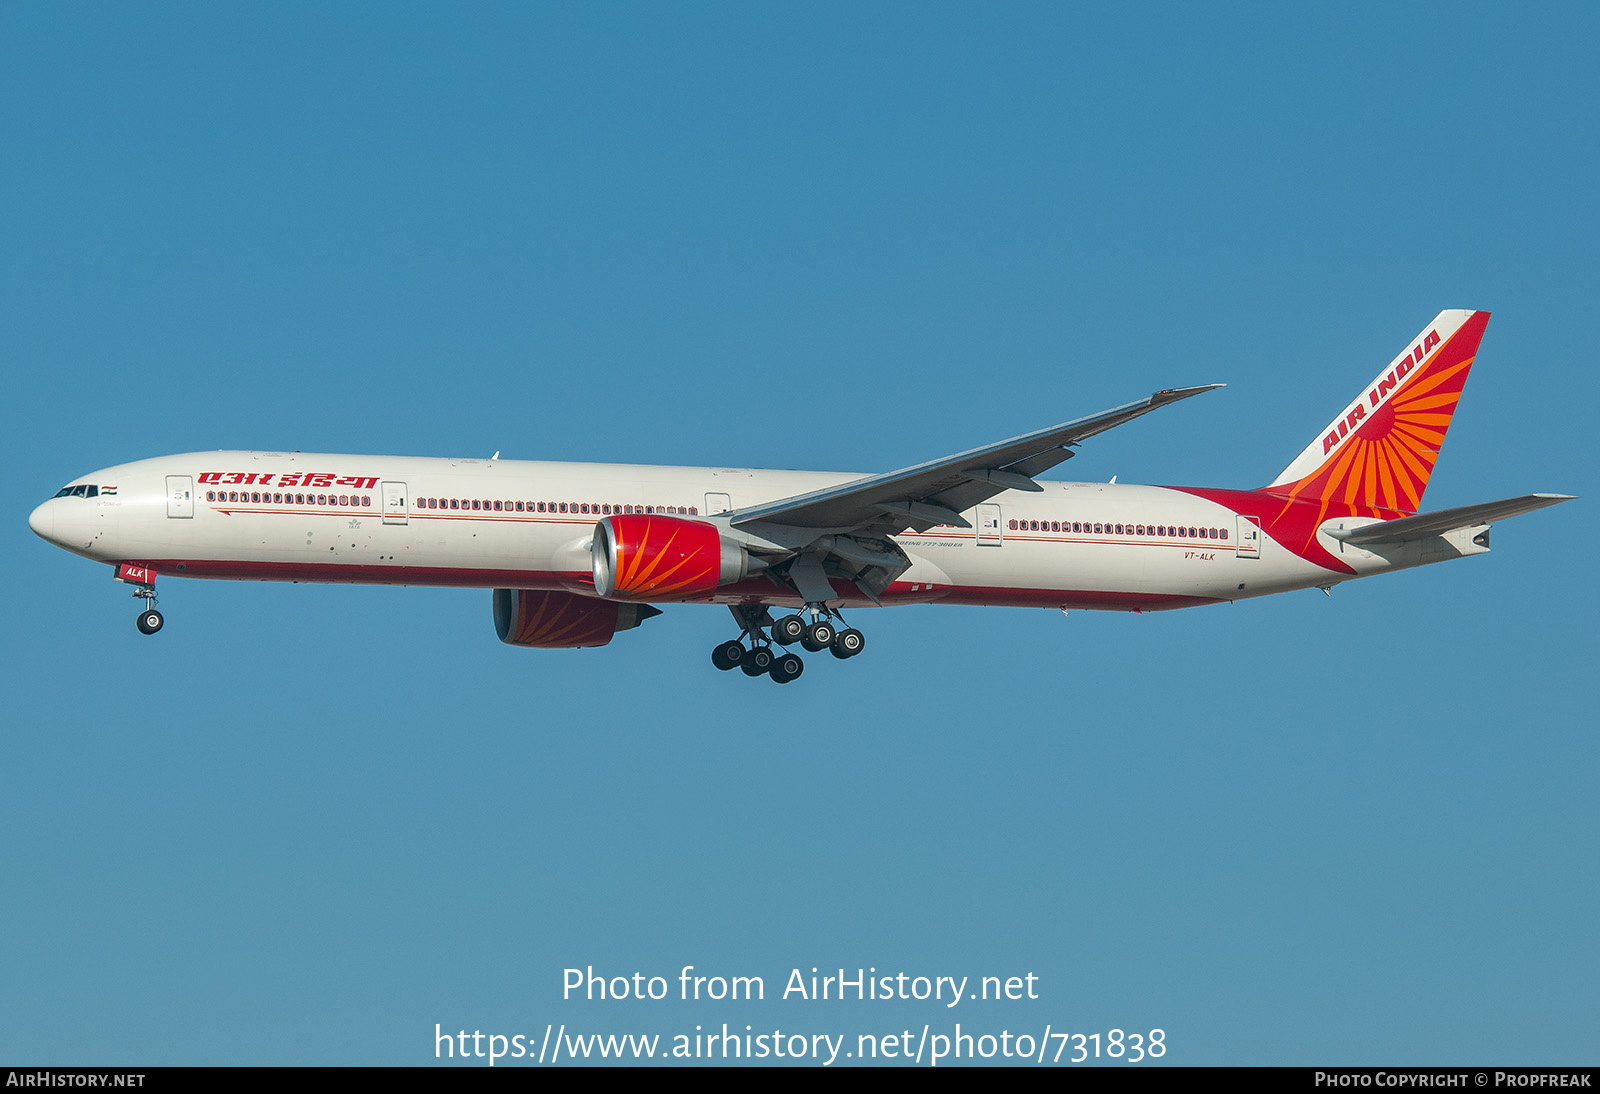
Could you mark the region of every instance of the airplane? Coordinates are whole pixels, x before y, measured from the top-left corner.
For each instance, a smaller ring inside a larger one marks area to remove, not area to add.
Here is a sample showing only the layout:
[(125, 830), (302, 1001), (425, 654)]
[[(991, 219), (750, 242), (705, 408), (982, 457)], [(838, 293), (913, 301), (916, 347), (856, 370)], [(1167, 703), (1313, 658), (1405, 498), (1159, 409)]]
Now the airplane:
[(739, 631), (711, 651), (715, 667), (790, 683), (805, 667), (791, 646), (848, 660), (864, 651), (865, 636), (843, 620), (843, 609), (933, 603), (1144, 612), (1220, 603), (1297, 590), (1488, 552), (1490, 523), (1572, 499), (1569, 495), (1536, 494), (1424, 513), (1419, 505), (1490, 315), (1484, 311), (1446, 310), (1429, 323), (1274, 480), (1255, 490), (1037, 480), (1094, 435), (1222, 385), (1168, 389), (1108, 411), (884, 474), (519, 461), (227, 451), (168, 456), (114, 466), (76, 479), (31, 512), (30, 527), (50, 543), (105, 564), (146, 603), (136, 623), (147, 636), (163, 629), (153, 587), (158, 576), (225, 579), (491, 588), (495, 630), (502, 642), (535, 649), (595, 647), (661, 613), (660, 604), (724, 604)]

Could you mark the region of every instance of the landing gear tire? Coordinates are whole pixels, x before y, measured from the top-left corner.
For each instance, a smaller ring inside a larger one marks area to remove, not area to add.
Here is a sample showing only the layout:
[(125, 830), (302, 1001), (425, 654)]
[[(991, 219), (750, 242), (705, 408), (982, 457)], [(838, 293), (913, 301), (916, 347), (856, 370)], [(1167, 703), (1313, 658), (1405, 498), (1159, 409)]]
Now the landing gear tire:
[(830, 647), (834, 639), (836, 633), (832, 625), (825, 620), (817, 620), (805, 628), (802, 644), (806, 650), (813, 652), (819, 652)]
[(802, 639), (807, 628), (803, 618), (798, 615), (790, 615), (777, 620), (772, 626), (771, 631), (774, 641), (787, 646)]
[(766, 674), (771, 670), (775, 656), (769, 647), (756, 647), (751, 649), (743, 651), (739, 664), (740, 669), (748, 676), (754, 677)]
[(712, 661), (717, 669), (727, 671), (737, 667), (746, 652), (745, 648), (740, 640), (730, 640), (716, 646), (712, 652)]
[(835, 636), (830, 648), (833, 655), (840, 659), (847, 659), (860, 653), (864, 648), (865, 641), (863, 633), (852, 628), (840, 632)]
[(158, 632), (164, 625), (164, 619), (160, 612), (154, 609), (149, 609), (140, 613), (136, 622), (139, 631), (146, 635), (152, 635)]
[(794, 653), (785, 653), (775, 657), (770, 670), (771, 678), (778, 683), (787, 683), (799, 677), (804, 670), (804, 662)]

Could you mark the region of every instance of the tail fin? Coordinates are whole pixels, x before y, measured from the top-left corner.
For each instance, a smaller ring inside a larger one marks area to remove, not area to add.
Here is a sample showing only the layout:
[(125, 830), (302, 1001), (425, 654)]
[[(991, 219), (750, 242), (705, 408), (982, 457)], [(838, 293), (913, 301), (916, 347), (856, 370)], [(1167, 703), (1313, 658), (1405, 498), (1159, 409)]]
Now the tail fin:
[(1325, 512), (1338, 506), (1350, 514), (1379, 516), (1417, 511), (1489, 317), (1489, 312), (1454, 310), (1441, 312), (1386, 369), (1264, 490), (1288, 498), (1320, 501)]

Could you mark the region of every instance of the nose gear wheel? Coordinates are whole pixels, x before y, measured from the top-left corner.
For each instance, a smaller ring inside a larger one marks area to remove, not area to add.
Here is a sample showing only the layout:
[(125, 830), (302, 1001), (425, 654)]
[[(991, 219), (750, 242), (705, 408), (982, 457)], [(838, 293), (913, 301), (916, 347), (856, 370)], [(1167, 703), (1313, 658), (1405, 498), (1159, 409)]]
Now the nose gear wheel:
[(143, 634), (152, 635), (161, 630), (164, 624), (164, 616), (155, 608), (156, 594), (153, 585), (141, 585), (136, 587), (132, 594), (133, 598), (145, 600), (145, 607), (139, 614), (136, 620), (137, 629)]

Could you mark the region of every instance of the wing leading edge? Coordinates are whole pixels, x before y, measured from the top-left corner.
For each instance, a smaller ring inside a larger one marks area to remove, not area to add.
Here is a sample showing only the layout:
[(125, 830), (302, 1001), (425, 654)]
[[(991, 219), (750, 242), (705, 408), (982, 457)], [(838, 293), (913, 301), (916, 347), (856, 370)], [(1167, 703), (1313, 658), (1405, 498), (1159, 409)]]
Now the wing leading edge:
[(970, 526), (960, 513), (1006, 490), (1041, 491), (1032, 478), (1071, 457), (1070, 446), (1171, 403), (1223, 386), (1219, 384), (1158, 391), (1144, 400), (1000, 442), (884, 474), (870, 476), (833, 487), (735, 511), (730, 522), (739, 528), (763, 523), (838, 533), (884, 534), (909, 528), (921, 531), (937, 525)]

